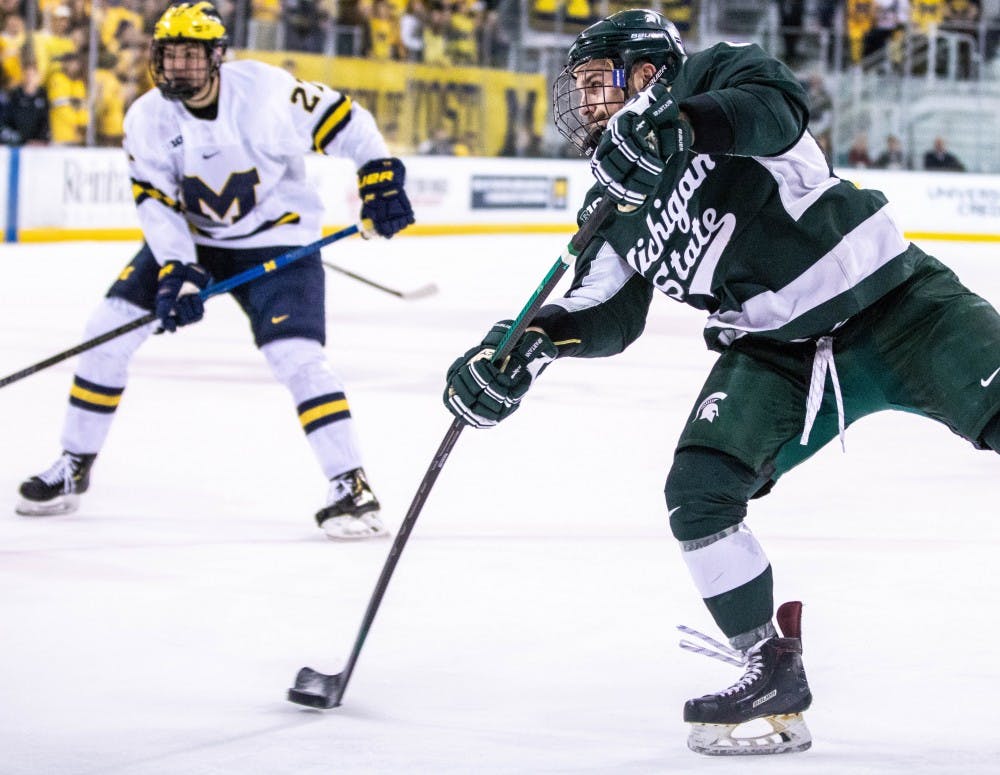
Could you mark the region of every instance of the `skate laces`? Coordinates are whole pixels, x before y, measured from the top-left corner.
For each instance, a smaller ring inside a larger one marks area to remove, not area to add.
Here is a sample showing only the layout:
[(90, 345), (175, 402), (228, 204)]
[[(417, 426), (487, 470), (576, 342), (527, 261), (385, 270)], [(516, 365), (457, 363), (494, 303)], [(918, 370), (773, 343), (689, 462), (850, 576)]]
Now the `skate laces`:
[[(699, 638), (705, 645), (682, 639), (678, 644), (682, 649), (720, 660), (738, 667), (743, 667), (747, 661), (745, 653), (732, 648), (698, 631), (683, 625), (678, 625), (677, 629), (685, 634)], [(706, 645), (714, 648), (706, 648)]]
[(72, 492), (73, 486), (73, 477), (75, 474), (76, 462), (72, 455), (68, 453), (64, 453), (60, 458), (45, 471), (38, 475), (38, 478), (47, 485), (53, 485), (61, 481), (62, 485), (63, 493), (67, 494)]
[(732, 648), (698, 631), (683, 625), (678, 625), (677, 629), (687, 635), (693, 636), (701, 640), (702, 644), (683, 639), (679, 642), (679, 646), (683, 649), (719, 660), (738, 667), (745, 667), (744, 675), (733, 685), (718, 694), (725, 696), (734, 694), (742, 690), (757, 680), (761, 675), (763, 668), (763, 658), (760, 647), (764, 641), (760, 642), (745, 652)]

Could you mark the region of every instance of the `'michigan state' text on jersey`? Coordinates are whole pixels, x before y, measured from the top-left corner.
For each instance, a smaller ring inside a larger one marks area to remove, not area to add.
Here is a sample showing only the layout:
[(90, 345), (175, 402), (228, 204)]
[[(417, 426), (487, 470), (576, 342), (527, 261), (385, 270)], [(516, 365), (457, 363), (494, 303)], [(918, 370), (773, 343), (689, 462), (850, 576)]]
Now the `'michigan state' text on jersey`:
[[(597, 357), (619, 353), (641, 334), (653, 289), (710, 313), (704, 333), (709, 347), (720, 350), (746, 334), (784, 341), (822, 336), (908, 278), (927, 256), (905, 239), (880, 192), (861, 189), (835, 176), (814, 138), (805, 130), (808, 119), (807, 95), (790, 70), (757, 47), (720, 44), (688, 57), (670, 91), (681, 107), (711, 118), (718, 135), (701, 139), (726, 149), (724, 153), (677, 153), (669, 159), (657, 190), (635, 213), (616, 213), (577, 261), (573, 285), (565, 297), (544, 306), (535, 320), (560, 346), (560, 356)], [(595, 185), (580, 216), (591, 213), (602, 190)]]

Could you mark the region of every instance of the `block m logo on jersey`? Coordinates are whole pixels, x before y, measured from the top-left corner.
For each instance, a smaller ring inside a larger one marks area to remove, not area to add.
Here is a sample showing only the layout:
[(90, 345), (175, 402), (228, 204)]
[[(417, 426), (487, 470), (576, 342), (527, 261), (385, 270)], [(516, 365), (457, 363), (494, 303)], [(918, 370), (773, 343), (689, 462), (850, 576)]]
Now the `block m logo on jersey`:
[(250, 212), (256, 204), (255, 186), (261, 182), (256, 168), (247, 171), (232, 173), (219, 193), (214, 190), (198, 177), (186, 176), (183, 181), (182, 188), (185, 208), (189, 213), (203, 217), (215, 222), (229, 225), (234, 224)]

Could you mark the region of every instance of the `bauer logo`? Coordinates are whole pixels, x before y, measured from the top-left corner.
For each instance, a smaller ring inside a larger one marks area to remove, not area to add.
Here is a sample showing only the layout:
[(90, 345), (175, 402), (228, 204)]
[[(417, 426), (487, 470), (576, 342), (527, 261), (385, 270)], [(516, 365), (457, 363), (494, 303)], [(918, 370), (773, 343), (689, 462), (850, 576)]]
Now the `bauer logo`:
[(471, 182), (471, 209), (553, 209), (566, 210), (568, 201), (568, 179), (564, 177), (536, 176), (493, 176), (473, 175)]

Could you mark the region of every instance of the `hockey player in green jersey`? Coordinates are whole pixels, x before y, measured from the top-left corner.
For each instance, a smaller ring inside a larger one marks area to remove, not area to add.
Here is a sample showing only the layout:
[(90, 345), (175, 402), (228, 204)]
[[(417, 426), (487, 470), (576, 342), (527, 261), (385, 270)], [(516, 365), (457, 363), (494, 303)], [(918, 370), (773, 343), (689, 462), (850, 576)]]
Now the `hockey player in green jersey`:
[[(511, 321), (502, 321), (449, 368), (444, 403), (455, 416), (475, 428), (491, 427), (514, 412), (535, 378), (556, 358), (609, 356), (621, 352), (640, 335), (655, 291), (708, 312), (704, 333), (708, 346), (719, 353), (681, 433), (664, 491), (670, 524), (698, 590), (730, 646), (700, 636), (717, 651), (688, 643), (687, 647), (739, 665), (746, 671), (731, 688), (686, 702), (683, 717), (692, 724), (688, 746), (705, 754), (781, 753), (808, 749), (812, 739), (801, 715), (812, 701), (801, 658), (800, 603), (787, 603), (774, 611), (771, 567), (763, 549), (745, 524), (748, 500), (767, 494), (779, 478), (865, 415), (890, 408), (907, 410), (942, 422), (979, 449), (1000, 449), (1000, 316), (990, 304), (964, 287), (949, 269), (905, 239), (882, 194), (836, 178), (809, 132), (806, 92), (788, 69), (757, 47), (722, 43), (687, 57), (674, 25), (657, 13), (630, 9), (584, 29), (569, 50), (567, 66), (554, 85), (555, 121), (563, 135), (590, 156), (597, 183), (587, 195), (579, 220), (587, 218), (602, 196), (622, 205), (577, 260), (574, 281), (565, 296), (542, 307), (503, 365), (489, 359)], [(766, 718), (773, 732), (744, 736), (738, 726)]]

